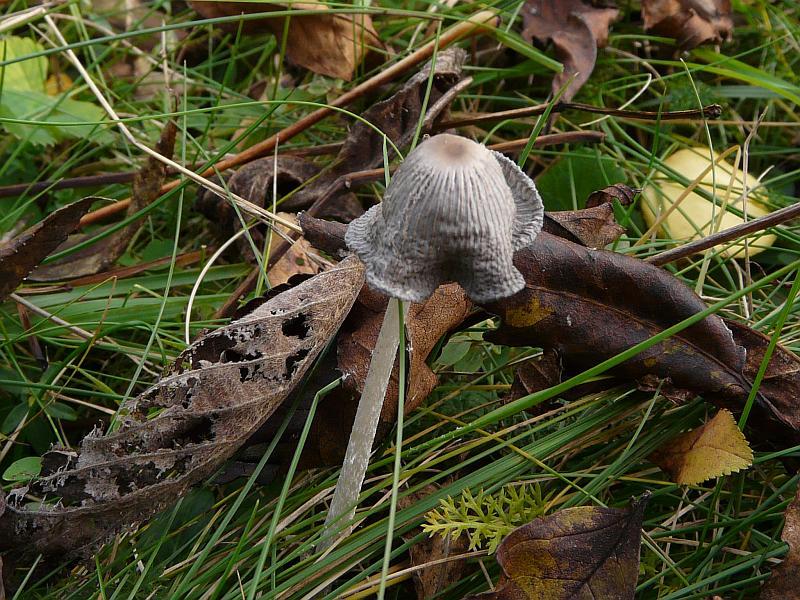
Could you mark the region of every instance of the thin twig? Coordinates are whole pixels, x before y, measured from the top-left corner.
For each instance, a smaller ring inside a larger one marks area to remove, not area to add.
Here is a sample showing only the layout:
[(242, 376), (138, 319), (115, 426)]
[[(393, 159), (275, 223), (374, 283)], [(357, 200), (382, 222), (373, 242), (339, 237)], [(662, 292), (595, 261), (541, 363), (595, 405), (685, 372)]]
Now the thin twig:
[[(444, 31), (440, 37), (429, 42), (408, 56), (345, 93), (325, 107), (317, 109), (270, 137), (233, 156), (221, 160), (201, 173), (199, 177), (209, 177), (217, 172), (245, 164), (269, 154), (279, 141), (283, 143), (305, 131), (340, 108), (350, 104), (364, 95), (392, 81), (432, 55), (435, 48), (443, 49), (460, 40), (495, 26), (497, 22), (497, 17), (494, 11), (482, 11)], [(130, 197), (103, 208), (103, 218), (125, 210), (130, 202)], [(163, 185), (159, 193), (165, 193), (180, 184), (178, 179)], [(82, 224), (95, 218), (92, 212), (83, 217)]]
[(661, 266), (692, 255), (712, 247), (776, 226), (792, 219), (800, 217), (800, 202), (775, 211), (769, 214), (715, 233), (678, 247), (643, 259), (654, 265)]
[[(580, 103), (566, 102), (559, 102), (552, 107), (552, 113), (559, 113), (569, 110), (573, 110), (637, 120), (671, 120), (692, 118), (715, 119), (721, 115), (722, 107), (716, 103), (699, 109), (666, 112), (640, 111), (609, 108)], [(437, 130), (493, 122), (506, 119), (515, 119), (544, 114), (551, 105), (547, 103), (543, 103), (534, 106), (476, 115), (459, 119), (441, 122), (437, 125)]]

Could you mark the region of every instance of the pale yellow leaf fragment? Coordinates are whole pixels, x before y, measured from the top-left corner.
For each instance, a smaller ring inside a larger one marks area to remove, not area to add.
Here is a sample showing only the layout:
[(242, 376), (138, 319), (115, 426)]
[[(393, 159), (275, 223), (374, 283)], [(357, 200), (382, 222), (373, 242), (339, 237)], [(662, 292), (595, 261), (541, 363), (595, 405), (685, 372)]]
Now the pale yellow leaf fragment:
[(668, 473), (673, 481), (682, 485), (691, 485), (724, 475), (739, 471), (750, 466), (753, 460), (753, 452), (730, 411), (722, 409), (712, 419), (697, 429), (681, 434), (658, 449), (648, 458)]

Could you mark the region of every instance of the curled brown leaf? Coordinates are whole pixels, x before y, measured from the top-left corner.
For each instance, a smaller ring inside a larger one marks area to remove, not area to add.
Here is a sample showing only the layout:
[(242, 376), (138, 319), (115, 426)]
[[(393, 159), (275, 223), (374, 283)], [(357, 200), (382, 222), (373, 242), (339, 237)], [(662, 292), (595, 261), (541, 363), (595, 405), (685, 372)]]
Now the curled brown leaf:
[(664, 36), (675, 38), (682, 50), (689, 50), (705, 42), (720, 43), (730, 39), (733, 26), (731, 4), (730, 0), (642, 0), (642, 13), (645, 29)]

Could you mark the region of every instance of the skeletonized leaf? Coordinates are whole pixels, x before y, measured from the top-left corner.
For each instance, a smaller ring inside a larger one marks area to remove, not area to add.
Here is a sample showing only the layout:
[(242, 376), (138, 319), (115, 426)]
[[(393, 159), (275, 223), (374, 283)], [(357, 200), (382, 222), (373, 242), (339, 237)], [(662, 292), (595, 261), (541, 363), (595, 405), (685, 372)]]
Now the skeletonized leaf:
[[(186, 493), (190, 487), (215, 472), (282, 403), (339, 328), (362, 286), (364, 277), (362, 264), (353, 257), (267, 301), (247, 315), (200, 338), (180, 355), (159, 382), (121, 407), (122, 427), (108, 435), (91, 434), (82, 441), (79, 451), (56, 449), (42, 456), (42, 474), (27, 487), (10, 493), (5, 513), (0, 520), (0, 550), (15, 549), (14, 558), (37, 553), (60, 558), (91, 550), (113, 533), (152, 516)], [(31, 508), (20, 504), (24, 491), (57, 504)]]
[(8, 242), (0, 246), (0, 301), (12, 293), (23, 279), (45, 258), (59, 246), (79, 224), (82, 216), (87, 213), (96, 198), (89, 197), (68, 205), (48, 215), (45, 219), (31, 227)]
[(672, 480), (681, 485), (694, 485), (713, 478), (739, 471), (750, 466), (753, 460), (753, 452), (730, 411), (722, 409), (711, 420), (696, 429), (677, 436), (658, 449), (649, 457), (652, 461), (669, 474)]
[[(343, 14), (334, 12), (331, 8), (315, 0), (307, 0), (303, 2), (292, 2), (287, 4), (213, 1), (196, 1), (189, 2), (195, 10), (205, 18), (212, 18), (293, 9), (312, 13), (293, 15), (289, 18), (286, 54), (290, 61), (319, 74), (350, 80), (370, 48), (380, 48), (381, 44), (368, 14)], [(266, 18), (244, 21), (241, 25), (245, 32), (257, 32), (267, 29), (281, 40), (287, 17)], [(235, 31), (239, 28), (240, 23), (227, 24), (228, 29)]]
[(515, 530), (505, 537), (498, 549), (496, 557), (502, 571), (501, 577), (494, 591), (467, 597), (473, 600), (624, 600), (633, 599), (637, 580), (643, 515), (647, 497), (635, 501), (626, 509), (583, 507), (565, 509), (551, 515), (537, 519)]
[(789, 544), (789, 550), (780, 565), (772, 569), (771, 576), (764, 585), (759, 596), (760, 600), (789, 600), (796, 599), (800, 593), (800, 486), (794, 499), (788, 506), (784, 514), (785, 522), (781, 537), (783, 541)]

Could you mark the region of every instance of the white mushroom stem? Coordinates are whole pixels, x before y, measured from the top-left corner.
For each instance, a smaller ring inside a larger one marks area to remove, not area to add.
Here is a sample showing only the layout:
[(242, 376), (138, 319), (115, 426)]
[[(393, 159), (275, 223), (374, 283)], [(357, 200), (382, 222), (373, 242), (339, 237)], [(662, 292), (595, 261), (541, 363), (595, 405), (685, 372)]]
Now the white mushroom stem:
[(390, 299), (371, 359), (361, 398), (359, 402), (344, 461), (324, 527), (341, 528), (337, 535), (329, 535), (321, 544), (321, 549), (328, 549), (341, 539), (350, 533), (359, 495), (363, 484), (383, 404), (398, 348), (400, 329), (401, 300)]

